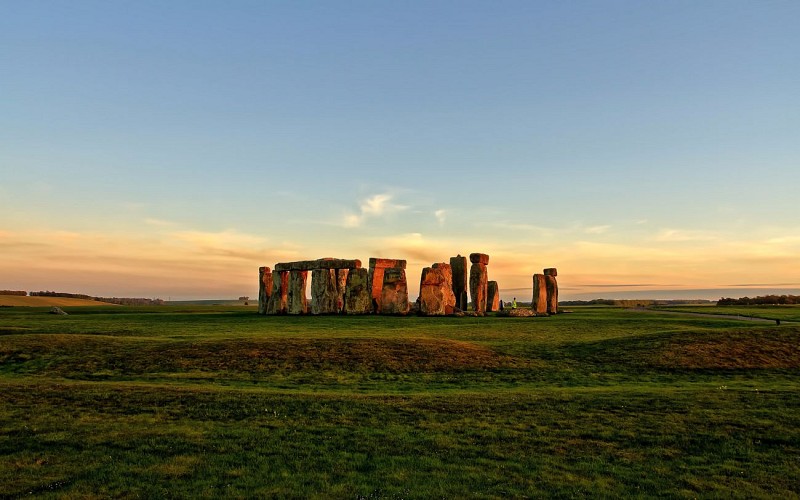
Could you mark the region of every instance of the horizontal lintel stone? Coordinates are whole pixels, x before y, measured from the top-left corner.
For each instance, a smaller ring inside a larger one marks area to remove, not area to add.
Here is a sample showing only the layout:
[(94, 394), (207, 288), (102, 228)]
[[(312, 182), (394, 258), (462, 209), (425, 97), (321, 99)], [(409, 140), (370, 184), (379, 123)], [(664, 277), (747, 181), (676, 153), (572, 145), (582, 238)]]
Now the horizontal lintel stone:
[(401, 259), (395, 259), (373, 258), (369, 258), (369, 265), (370, 269), (398, 268), (405, 269), (408, 261)]
[(303, 261), (299, 261), (284, 263), (279, 263), (275, 265), (275, 271), (298, 271), (307, 270), (330, 269), (352, 269), (361, 267), (361, 261), (357, 259), (350, 260), (344, 259), (326, 258), (322, 259)]
[(489, 265), (489, 255), (481, 253), (470, 253), (470, 259), (471, 263), (476, 264), (480, 264)]

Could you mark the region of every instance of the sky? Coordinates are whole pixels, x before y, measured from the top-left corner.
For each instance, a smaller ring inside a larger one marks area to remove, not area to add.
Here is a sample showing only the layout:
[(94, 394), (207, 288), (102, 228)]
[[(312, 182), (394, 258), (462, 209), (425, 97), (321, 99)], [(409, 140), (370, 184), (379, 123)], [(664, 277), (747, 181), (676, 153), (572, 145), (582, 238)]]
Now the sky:
[(800, 294), (800, 220), (797, 216), (800, 161), (800, 3), (795, 0), (533, 1), (298, 1), (0, 0), (0, 289), (53, 290), (94, 295), (186, 299), (257, 296), (258, 267), (287, 261), (334, 257), (367, 261), (371, 257), (408, 259), (409, 295), (416, 297), (421, 267), (477, 251), (490, 254), (489, 279), (498, 280), (502, 298), (530, 299), (531, 275), (549, 267), (558, 267), (561, 298), (713, 298), (781, 292)]

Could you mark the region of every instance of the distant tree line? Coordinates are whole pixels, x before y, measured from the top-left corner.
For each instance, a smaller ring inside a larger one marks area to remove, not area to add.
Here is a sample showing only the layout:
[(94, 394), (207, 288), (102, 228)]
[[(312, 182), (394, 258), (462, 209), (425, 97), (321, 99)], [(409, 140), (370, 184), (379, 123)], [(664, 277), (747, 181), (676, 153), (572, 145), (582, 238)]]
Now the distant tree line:
[(144, 305), (162, 305), (166, 302), (161, 299), (139, 298), (95, 297), (83, 294), (78, 294), (61, 292), (47, 291), (32, 292), (29, 293), (30, 296), (55, 297), (72, 298), (97, 301), (121, 305), (137, 306)]
[(5, 290), (0, 290), (0, 295), (22, 296), (27, 296), (29, 292), (25, 291)]
[(119, 298), (115, 297), (111, 298), (103, 297), (95, 297), (92, 299), (99, 301), (113, 304), (134, 306), (145, 305), (164, 305), (165, 301), (159, 298), (154, 299), (146, 298)]
[(90, 300), (94, 300), (91, 296), (83, 294), (78, 294), (61, 292), (49, 291), (40, 291), (36, 292), (32, 291), (28, 294), (31, 296), (52, 297), (72, 298)]
[(717, 303), (718, 306), (742, 305), (783, 305), (800, 304), (800, 296), (794, 295), (764, 295), (766, 296), (748, 297), (744, 297), (736, 299), (732, 298), (721, 298)]

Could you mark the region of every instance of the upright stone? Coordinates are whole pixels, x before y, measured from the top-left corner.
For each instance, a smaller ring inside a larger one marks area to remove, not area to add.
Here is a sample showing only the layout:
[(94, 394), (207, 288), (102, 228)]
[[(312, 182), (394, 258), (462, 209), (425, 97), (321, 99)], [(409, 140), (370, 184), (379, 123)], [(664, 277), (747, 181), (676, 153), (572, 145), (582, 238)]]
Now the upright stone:
[(306, 314), (308, 311), (308, 306), (306, 294), (306, 286), (308, 270), (293, 270), (289, 272), (287, 313), (293, 315)]
[(276, 271), (272, 273), (272, 291), (268, 302), (267, 313), (271, 315), (286, 314), (288, 302), (288, 277), (289, 273), (285, 271), (282, 272)]
[(272, 292), (273, 283), (272, 282), (272, 273), (269, 267), (259, 267), (259, 285), (258, 308), (258, 314), (267, 314), (269, 298)]
[(337, 302), (338, 312), (342, 312), (344, 305), (344, 298), (346, 291), (346, 286), (347, 280), (349, 273), (350, 269), (336, 269), (337, 279), (337, 287), (338, 297)]
[(350, 269), (347, 274), (344, 298), (344, 312), (351, 315), (368, 314), (372, 312), (372, 301), (371, 288), (369, 282), (369, 273), (367, 269), (360, 268)]
[(372, 297), (379, 305), (379, 310), (383, 286), (383, 280), (384, 270), (388, 268), (406, 268), (406, 260), (396, 259), (370, 258), (369, 261), (369, 281), (371, 288)]
[(427, 267), (422, 270), (420, 286), (420, 313), (424, 315), (435, 316), (452, 314), (455, 306), (456, 299), (452, 289), (452, 269), (450, 265), (445, 263), (437, 263), (431, 267)]
[(497, 281), (487, 281), (487, 304), (486, 308), (487, 312), (497, 312), (499, 309), (499, 290)]
[(484, 315), (486, 311), (487, 299), (488, 275), (486, 265), (481, 263), (473, 263), (470, 272), (470, 293), (472, 300), (473, 311), (479, 315)]
[(338, 277), (335, 269), (314, 269), (312, 273), (311, 291), (312, 297), (311, 310), (312, 314), (334, 314), (339, 312), (339, 308)]
[(463, 311), (467, 310), (468, 304), (467, 297), (468, 277), (467, 258), (459, 255), (450, 258), (450, 264), (452, 271), (452, 288), (456, 301), (456, 307)]
[(547, 276), (547, 275), (556, 277), (557, 275), (557, 268), (547, 268), (543, 270), (543, 274)]
[(533, 291), (531, 309), (537, 314), (546, 314), (547, 312), (548, 296), (547, 291), (546, 278), (544, 274), (533, 274)]
[(558, 287), (556, 275), (553, 274), (545, 275), (547, 295), (547, 314), (557, 314), (558, 310)]
[(379, 305), (380, 314), (406, 314), (409, 309), (407, 282), (404, 268), (397, 267), (383, 268), (383, 285)]

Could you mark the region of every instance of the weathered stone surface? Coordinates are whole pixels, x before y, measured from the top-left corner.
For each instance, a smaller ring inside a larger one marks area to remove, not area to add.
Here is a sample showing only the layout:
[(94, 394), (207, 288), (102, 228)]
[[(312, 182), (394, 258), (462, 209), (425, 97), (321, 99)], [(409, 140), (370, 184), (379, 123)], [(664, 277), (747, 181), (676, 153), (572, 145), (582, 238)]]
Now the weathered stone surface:
[(381, 314), (405, 314), (409, 311), (408, 293), (405, 269), (397, 267), (383, 269), (383, 284), (379, 308)]
[(272, 290), (272, 273), (269, 267), (259, 267), (259, 285), (258, 308), (258, 314), (267, 314), (268, 303)]
[(473, 263), (470, 272), (470, 293), (472, 300), (473, 311), (478, 315), (482, 315), (486, 312), (488, 277), (486, 265), (479, 263)]
[(546, 268), (543, 270), (543, 274), (547, 276), (557, 276), (557, 268)]
[(479, 264), (488, 265), (489, 263), (489, 255), (480, 253), (470, 253), (470, 259), (471, 263), (475, 264)]
[(311, 310), (312, 314), (335, 314), (340, 311), (339, 304), (338, 278), (336, 269), (316, 269), (312, 271), (311, 292), (312, 297)]
[(372, 312), (372, 301), (371, 290), (368, 278), (369, 274), (367, 269), (359, 268), (350, 270), (347, 274), (344, 298), (344, 310), (346, 314), (356, 315), (359, 314), (368, 314)]
[(396, 259), (370, 258), (369, 261), (369, 281), (371, 285), (372, 297), (380, 304), (383, 285), (383, 280), (384, 270), (388, 268), (406, 268), (406, 260)]
[(487, 303), (486, 308), (487, 312), (495, 312), (499, 310), (499, 300), (500, 300), (498, 284), (497, 281), (487, 281)]
[(380, 268), (384, 269), (389, 268), (399, 268), (406, 269), (407, 261), (403, 259), (396, 259), (374, 258), (369, 258), (369, 268)]
[(357, 259), (350, 260), (346, 259), (323, 258), (323, 259), (300, 261), (276, 264), (274, 270), (277, 271), (296, 271), (322, 269), (348, 269), (361, 267), (361, 261)]
[(287, 313), (295, 315), (308, 313), (308, 303), (306, 295), (306, 286), (308, 270), (294, 270), (289, 272), (288, 290)]
[(49, 311), (50, 314), (61, 315), (68, 315), (68, 313), (63, 310), (59, 307), (55, 306), (53, 306)]
[(547, 314), (557, 314), (558, 310), (558, 286), (556, 276), (552, 275), (545, 275), (546, 286), (547, 292)]
[(288, 296), (288, 284), (289, 272), (285, 271), (281, 272), (276, 271), (272, 273), (272, 290), (268, 302), (266, 314), (273, 315), (284, 314), (287, 312)]
[(437, 316), (451, 314), (454, 309), (456, 300), (452, 288), (452, 269), (449, 264), (439, 263), (431, 267), (427, 267), (422, 270), (420, 286), (420, 315)]
[(452, 271), (453, 292), (456, 299), (456, 307), (462, 311), (466, 311), (468, 306), (467, 294), (468, 286), (468, 277), (467, 258), (459, 255), (450, 258), (450, 264)]
[(337, 304), (340, 312), (343, 310), (344, 302), (344, 298), (346, 290), (346, 286), (347, 278), (349, 273), (349, 269), (336, 269), (337, 277), (337, 282), (338, 300)]
[(531, 305), (531, 309), (538, 314), (546, 314), (547, 310), (547, 289), (545, 275), (543, 274), (533, 274), (533, 292)]

